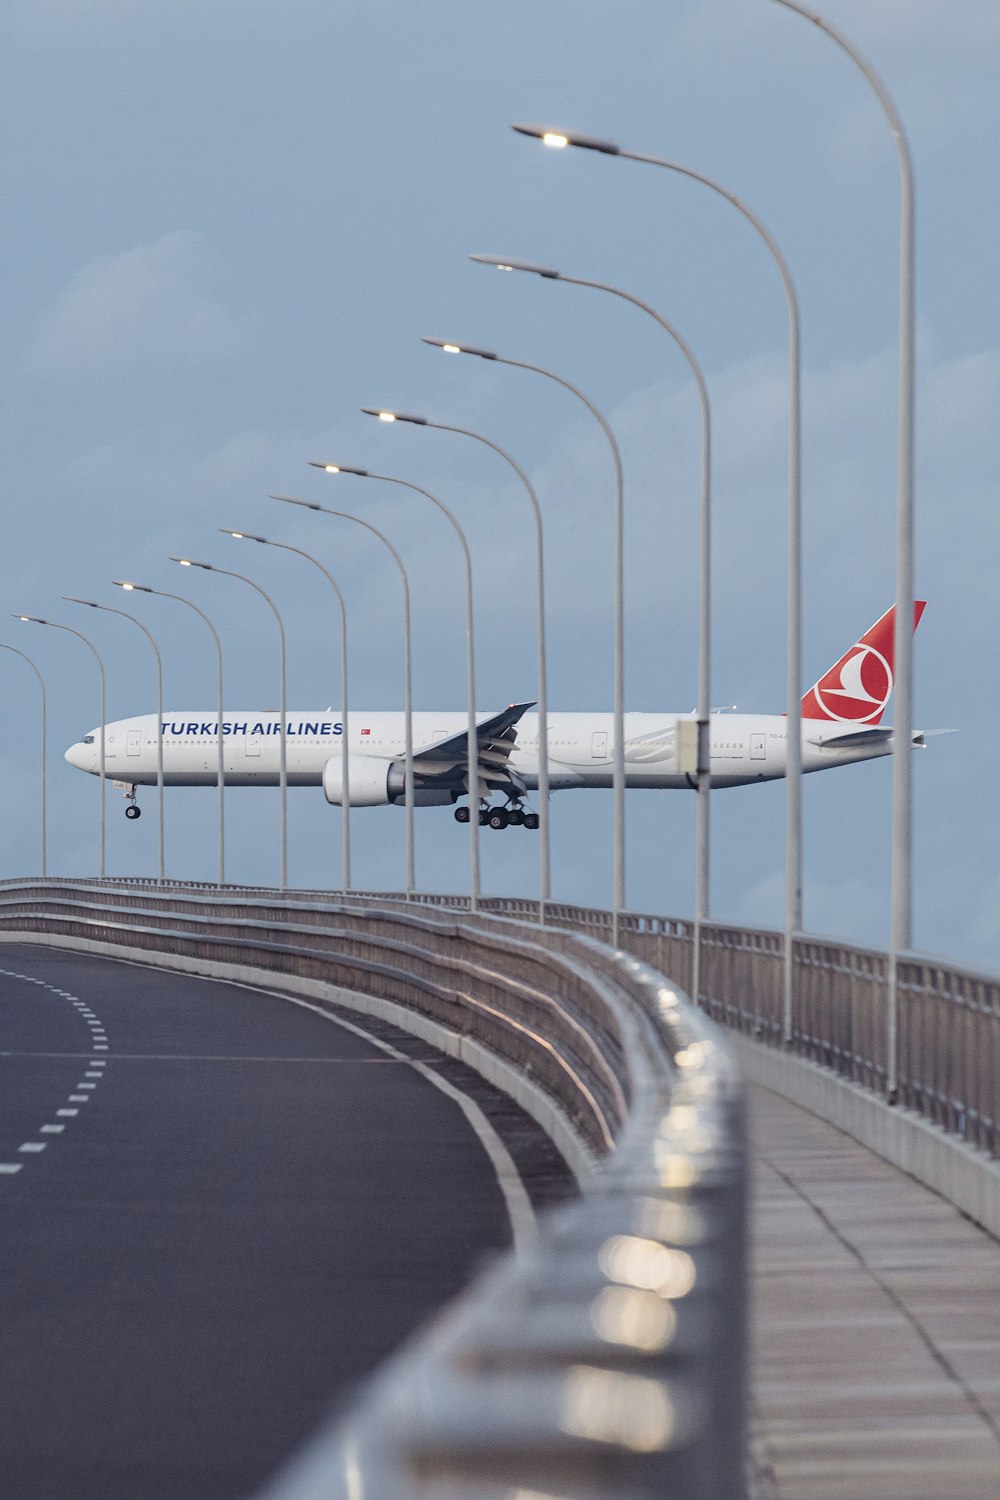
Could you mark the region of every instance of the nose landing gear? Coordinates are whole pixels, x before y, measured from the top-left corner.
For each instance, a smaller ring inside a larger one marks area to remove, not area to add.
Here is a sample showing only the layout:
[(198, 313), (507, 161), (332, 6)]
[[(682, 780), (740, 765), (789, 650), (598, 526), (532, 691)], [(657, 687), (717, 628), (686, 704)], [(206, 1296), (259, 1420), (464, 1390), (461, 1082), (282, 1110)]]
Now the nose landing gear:
[(137, 785), (126, 783), (116, 783), (122, 788), (127, 804), (125, 808), (125, 815), (127, 819), (132, 820), (138, 819), (141, 815), (141, 810), (137, 803)]

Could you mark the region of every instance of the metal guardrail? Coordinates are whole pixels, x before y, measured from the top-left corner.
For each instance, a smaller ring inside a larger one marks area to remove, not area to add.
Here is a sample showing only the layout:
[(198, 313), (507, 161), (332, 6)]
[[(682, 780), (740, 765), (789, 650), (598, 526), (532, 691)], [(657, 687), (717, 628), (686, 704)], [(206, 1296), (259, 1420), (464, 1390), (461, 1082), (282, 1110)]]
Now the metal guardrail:
[(321, 1440), (271, 1492), (274, 1499), (394, 1500), (567, 1495), (592, 1500), (635, 1500), (668, 1494), (680, 1500), (738, 1500), (744, 1492), (745, 1333), (745, 1175), (742, 1084), (723, 1037), (659, 971), (563, 926), (529, 927), (518, 912), (470, 916), (451, 907), (364, 896), (341, 897), (180, 884), (48, 881), (0, 882), (0, 933), (98, 944), (103, 951), (143, 952), (278, 976), (389, 1000), (479, 1044), (526, 1074), (556, 1105), (595, 1161), (580, 1202), (546, 1216), (531, 1250), (503, 1258), (426, 1336), (388, 1366), (348, 1423)]
[[(714, 1020), (763, 1042), (801, 1055), (882, 1096), (887, 1092), (888, 961), (885, 953), (808, 935), (796, 940), (793, 1026), (790, 1038), (783, 1031), (783, 936), (779, 933), (726, 924), (706, 924), (702, 930), (701, 1005)], [(915, 953), (899, 957), (898, 1102), (996, 1158), (1000, 1158), (1000, 979)], [(687, 992), (691, 993), (693, 924), (688, 920), (625, 912), (619, 916), (619, 946), (651, 964)], [(550, 901), (545, 923), (611, 942), (611, 917), (607, 911)], [(480, 910), (537, 924), (538, 902), (523, 898), (480, 898)], [(467, 907), (466, 897), (417, 893), (408, 904), (461, 911)], [(288, 892), (289, 898), (326, 902), (342, 900), (329, 892)], [(349, 898), (395, 906), (403, 899), (377, 892)], [(227, 888), (272, 899), (283, 899), (265, 888)], [(108, 881), (108, 885), (157, 887), (155, 881)], [(185, 883), (180, 888), (209, 891), (218, 889), (206, 883)]]

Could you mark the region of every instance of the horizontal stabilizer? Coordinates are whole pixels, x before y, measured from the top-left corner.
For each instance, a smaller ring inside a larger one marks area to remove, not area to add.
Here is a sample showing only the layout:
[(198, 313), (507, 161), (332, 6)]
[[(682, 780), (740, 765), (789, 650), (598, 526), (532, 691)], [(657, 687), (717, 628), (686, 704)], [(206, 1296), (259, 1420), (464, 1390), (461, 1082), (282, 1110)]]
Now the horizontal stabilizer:
[(872, 746), (889, 742), (893, 734), (892, 728), (872, 727), (850, 730), (843, 733), (834, 732), (810, 738), (809, 743), (821, 747), (844, 749)]

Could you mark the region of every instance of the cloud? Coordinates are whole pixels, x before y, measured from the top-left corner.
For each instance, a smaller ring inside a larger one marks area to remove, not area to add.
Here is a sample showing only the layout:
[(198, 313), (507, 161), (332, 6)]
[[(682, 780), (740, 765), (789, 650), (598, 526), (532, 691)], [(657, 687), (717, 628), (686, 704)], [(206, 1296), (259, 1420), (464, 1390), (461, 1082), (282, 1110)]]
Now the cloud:
[(29, 352), (30, 365), (39, 374), (61, 378), (120, 374), (142, 365), (162, 363), (201, 363), (229, 356), (245, 346), (246, 335), (221, 305), (200, 290), (204, 259), (198, 234), (176, 230), (152, 244), (136, 246), (117, 255), (99, 258), (80, 269), (41, 325)]

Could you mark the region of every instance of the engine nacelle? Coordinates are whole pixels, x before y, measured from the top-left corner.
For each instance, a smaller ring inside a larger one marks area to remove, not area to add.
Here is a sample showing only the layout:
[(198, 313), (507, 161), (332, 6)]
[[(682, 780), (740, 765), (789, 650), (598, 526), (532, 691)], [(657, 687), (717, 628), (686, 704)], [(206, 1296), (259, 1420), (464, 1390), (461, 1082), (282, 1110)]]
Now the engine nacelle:
[[(404, 776), (402, 768), (394, 762), (372, 756), (350, 755), (347, 759), (350, 801), (352, 807), (387, 805), (402, 799), (404, 795)], [(339, 754), (328, 760), (323, 773), (323, 789), (328, 802), (335, 805), (343, 805), (343, 757)]]

